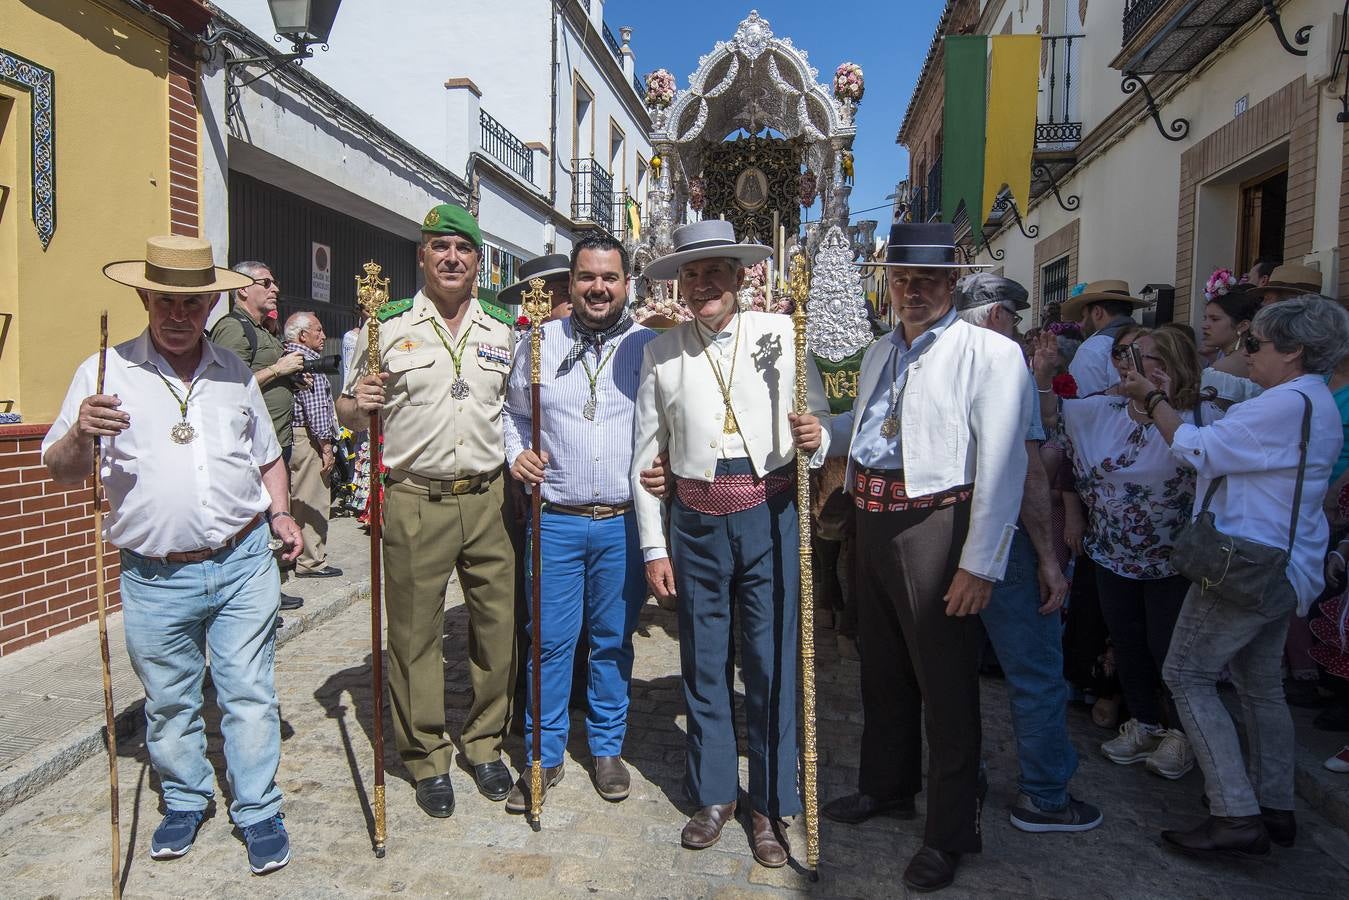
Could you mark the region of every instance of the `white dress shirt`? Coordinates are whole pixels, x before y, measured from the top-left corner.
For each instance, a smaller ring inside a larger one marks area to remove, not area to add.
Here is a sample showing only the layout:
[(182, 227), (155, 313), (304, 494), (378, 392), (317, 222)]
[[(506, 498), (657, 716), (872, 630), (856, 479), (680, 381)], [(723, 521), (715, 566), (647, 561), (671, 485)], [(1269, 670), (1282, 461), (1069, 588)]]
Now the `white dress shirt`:
[(1077, 397), (1082, 398), (1104, 391), (1119, 381), (1118, 371), (1114, 368), (1111, 358), (1111, 350), (1113, 346), (1113, 336), (1099, 332), (1084, 340), (1069, 365), (1068, 370), (1077, 385)]
[[(104, 521), (106, 539), (119, 548), (157, 559), (170, 553), (220, 547), (271, 504), (259, 470), (282, 454), (266, 406), (253, 374), (236, 355), (202, 339), (202, 358), (193, 376), (186, 418), (198, 434), (190, 444), (179, 444), (170, 439), (171, 429), (181, 421), (180, 409), (164, 380), (183, 398), (189, 389), (154, 347), (147, 328), (139, 337), (108, 350), (104, 393), (117, 395), (130, 419), (128, 428), (117, 436), (102, 439), (102, 478), (111, 511)], [(77, 370), (57, 418), (42, 443), (43, 455), (75, 425), (82, 400), (96, 393), (97, 355), (85, 360)]]
[(1209, 505), (1218, 531), (1278, 548), (1288, 548), (1289, 527), (1300, 452), (1301, 425), (1305, 408), (1300, 392), (1312, 401), (1312, 418), (1301, 504), (1287, 575), (1297, 595), (1299, 615), (1304, 615), (1324, 586), (1323, 563), (1329, 528), (1322, 506), (1332, 469), (1343, 445), (1342, 423), (1334, 399), (1321, 376), (1305, 375), (1268, 389), (1257, 397), (1233, 405), (1222, 420), (1203, 427), (1185, 424), (1176, 431), (1171, 451), (1194, 466), (1198, 473), (1195, 507), (1197, 513), (1213, 479), (1226, 476)]
[[(736, 327), (741, 329), (734, 377), (729, 386), (732, 410), (740, 430), (737, 436), (724, 434), (725, 403), (695, 320), (671, 329), (646, 345), (634, 424), (634, 448), (630, 476), (644, 557), (648, 561), (667, 555), (663, 524), (664, 504), (640, 487), (640, 473), (664, 449), (675, 477), (712, 482), (720, 459), (748, 458), (757, 477), (794, 462), (795, 448), (787, 415), (792, 409), (795, 386), (795, 345), (792, 319), (779, 313), (741, 312), (726, 326), (732, 337), (716, 336), (718, 365), (724, 358), (723, 379), (730, 379), (729, 356)], [(817, 367), (806, 365), (810, 411), (826, 423), (829, 407)], [(828, 435), (825, 431), (822, 451), (811, 463), (817, 465), (827, 447)]]

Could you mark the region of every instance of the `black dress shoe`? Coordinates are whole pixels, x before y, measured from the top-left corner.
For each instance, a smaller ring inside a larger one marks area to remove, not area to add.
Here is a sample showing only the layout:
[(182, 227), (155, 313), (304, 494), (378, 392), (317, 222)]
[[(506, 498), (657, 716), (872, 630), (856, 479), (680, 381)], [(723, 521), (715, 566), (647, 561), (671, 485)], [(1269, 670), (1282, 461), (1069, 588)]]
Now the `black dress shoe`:
[(298, 597), (282, 593), (280, 596), (280, 609), (284, 611), (290, 611), (302, 607), (305, 602), (303, 598)]
[(1297, 828), (1294, 812), (1290, 810), (1277, 810), (1261, 806), (1260, 811), (1260, 816), (1271, 841), (1275, 844), (1284, 847), (1291, 847), (1295, 844)]
[(310, 572), (302, 572), (297, 570), (295, 574), (297, 578), (324, 578), (341, 576), (343, 573), (342, 569), (329, 565), (321, 569)]
[(1207, 819), (1189, 831), (1170, 830), (1162, 832), (1162, 838), (1169, 847), (1194, 855), (1222, 855), (1246, 858), (1267, 857), (1270, 851), (1270, 839), (1260, 816), (1222, 817), (1210, 815)]
[(502, 760), (498, 759), (487, 763), (473, 766), (473, 775), (477, 788), (482, 795), (493, 801), (500, 801), (505, 799), (510, 791), (512, 783), (509, 769)]
[(924, 846), (913, 857), (903, 875), (903, 881), (910, 889), (920, 892), (929, 892), (939, 890), (948, 886), (953, 882), (960, 855), (956, 853), (951, 853)]
[(417, 803), (427, 815), (438, 818), (451, 817), (455, 807), (454, 791), (448, 773), (416, 781), (415, 791)]
[(913, 796), (885, 800), (863, 793), (856, 793), (837, 798), (826, 804), (821, 810), (826, 817), (834, 821), (846, 824), (859, 824), (878, 815), (885, 815), (900, 819), (913, 819), (916, 814)]

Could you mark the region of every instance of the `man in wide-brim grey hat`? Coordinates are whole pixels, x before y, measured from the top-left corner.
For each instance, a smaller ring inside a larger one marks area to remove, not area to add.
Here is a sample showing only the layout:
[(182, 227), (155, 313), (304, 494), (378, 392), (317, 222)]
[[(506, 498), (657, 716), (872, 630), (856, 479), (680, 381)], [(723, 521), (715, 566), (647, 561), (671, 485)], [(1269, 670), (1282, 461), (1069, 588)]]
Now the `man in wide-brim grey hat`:
[(957, 276), (962, 268), (951, 225), (900, 223), (893, 226), (885, 262), (890, 299), (900, 321), (889, 337), (873, 344), (863, 357), (854, 408), (831, 419), (829, 453), (848, 454), (848, 483), (856, 508), (858, 629), (864, 721), (856, 792), (829, 801), (821, 811), (835, 821), (854, 825), (880, 814), (914, 817), (914, 795), (923, 788), (923, 726), (928, 740), (927, 814), (923, 844), (903, 873), (906, 886), (922, 892), (950, 885), (962, 854), (981, 850), (979, 655), (984, 635), (977, 618), (1007, 568), (1028, 463), (1024, 442), (1030, 422), (1029, 376), (1016, 343), (959, 319), (953, 302)]
[(523, 294), (530, 289), (530, 281), (541, 277), (552, 298), (552, 308), (548, 320), (568, 317), (571, 309), (570, 286), (571, 258), (565, 254), (548, 254), (523, 262), (518, 269), (516, 282), (500, 290), (496, 296), (499, 305), (519, 305)]
[(108, 349), (103, 390), (98, 392), (98, 355), (79, 366), (61, 409), (42, 444), (43, 460), (58, 483), (80, 483), (93, 472), (95, 442), (101, 442), (104, 484), (110, 507), (103, 537), (121, 550), (121, 595), (127, 651), (145, 690), (146, 747), (160, 780), (166, 816), (150, 838), (150, 857), (163, 860), (187, 854), (214, 794), (214, 770), (206, 755), (202, 688), (208, 648), (230, 783), (230, 818), (242, 830), (252, 873), (261, 874), (285, 866), (291, 855), (280, 813), (282, 794), (276, 783), (280, 754), (279, 709), (274, 687), (274, 622), (280, 602), (280, 580), (268, 540), (274, 535), (287, 546), (283, 559), (295, 560), (302, 546), (300, 529), (289, 512), (286, 464), (254, 375), (236, 355), (203, 339), (204, 324), (220, 292), (251, 284), (254, 279), (213, 265), (211, 244), (193, 237), (150, 237), (144, 259), (110, 263), (102, 270), (113, 281), (136, 288), (148, 314), (148, 327), (136, 338)]
[(1132, 312), (1149, 305), (1147, 301), (1131, 295), (1128, 283), (1122, 280), (1101, 280), (1081, 286), (1061, 307), (1061, 319), (1066, 322), (1080, 322), (1086, 339), (1078, 350), (1069, 366), (1069, 371), (1077, 386), (1077, 397), (1085, 397), (1107, 389), (1118, 381), (1118, 373), (1111, 361), (1111, 353), (1117, 331), (1133, 323)]
[[(740, 625), (748, 752), (751, 846), (756, 861), (769, 868), (785, 865), (789, 855), (780, 820), (802, 811), (797, 774), (796, 702), (798, 586), (798, 540), (794, 460), (796, 447), (815, 452), (821, 441), (820, 417), (828, 410), (815, 366), (809, 366), (811, 414), (797, 416), (792, 410), (796, 362), (792, 322), (786, 315), (739, 311), (736, 299), (748, 266), (769, 257), (768, 246), (737, 243), (730, 222), (709, 220), (683, 226), (674, 232), (674, 252), (649, 264), (645, 273), (655, 279), (675, 278), (694, 319), (668, 331), (646, 346), (636, 406), (632, 483), (648, 585), (659, 600), (678, 599), (682, 681), (688, 717), (685, 790), (699, 809), (682, 831), (681, 844), (693, 850), (712, 846), (735, 813), (739, 788), (737, 747), (730, 678), (733, 620)], [(645, 491), (642, 468), (661, 452), (674, 476), (667, 551), (662, 502)]]

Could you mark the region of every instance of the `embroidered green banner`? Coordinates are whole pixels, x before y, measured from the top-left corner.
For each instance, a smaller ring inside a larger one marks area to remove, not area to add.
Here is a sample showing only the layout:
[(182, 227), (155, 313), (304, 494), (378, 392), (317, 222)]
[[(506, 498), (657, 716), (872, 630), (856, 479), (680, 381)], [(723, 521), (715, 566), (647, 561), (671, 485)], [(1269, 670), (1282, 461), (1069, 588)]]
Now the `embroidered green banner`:
[(821, 377), (831, 413), (836, 415), (852, 409), (857, 399), (858, 383), (861, 362), (866, 348), (836, 363), (819, 357), (813, 357)]

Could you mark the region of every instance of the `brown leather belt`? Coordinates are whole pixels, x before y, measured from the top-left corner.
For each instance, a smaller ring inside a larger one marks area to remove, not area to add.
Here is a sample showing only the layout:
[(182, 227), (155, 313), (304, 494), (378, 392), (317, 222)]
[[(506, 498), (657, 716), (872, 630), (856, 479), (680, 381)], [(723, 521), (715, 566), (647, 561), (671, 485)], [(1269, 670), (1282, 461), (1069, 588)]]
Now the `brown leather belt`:
[(259, 513), (238, 532), (226, 541), (221, 547), (169, 553), (162, 557), (144, 557), (156, 562), (170, 564), (192, 563), (207, 560), (220, 553), (233, 548), (243, 541), (250, 533), (263, 519), (263, 514)]
[(585, 517), (598, 521), (605, 520), (621, 516), (627, 513), (632, 507), (631, 502), (614, 506), (601, 504), (578, 506), (550, 503), (546, 503), (543, 507), (545, 511), (554, 512), (566, 515)]
[(432, 501), (437, 501), (444, 495), (458, 496), (482, 491), (502, 473), (499, 468), (490, 472), (457, 479), (430, 479), (405, 470), (395, 469), (389, 471), (388, 479), (393, 482), (405, 482), (425, 489)]

